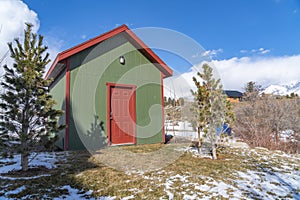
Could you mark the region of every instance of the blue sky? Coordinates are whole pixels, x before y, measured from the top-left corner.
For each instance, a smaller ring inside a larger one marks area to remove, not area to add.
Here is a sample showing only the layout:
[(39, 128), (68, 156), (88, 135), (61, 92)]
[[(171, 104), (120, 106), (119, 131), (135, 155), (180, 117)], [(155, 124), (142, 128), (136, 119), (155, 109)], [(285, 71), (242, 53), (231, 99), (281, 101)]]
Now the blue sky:
[(257, 50), (261, 48), (271, 51), (267, 55), (289, 55), (300, 54), (300, 1), (296, 0), (251, 0), (246, 1), (240, 0), (224, 0), (164, 1), (159, 0), (143, 1), (139, 1), (135, 0), (127, 1), (122, 0), (118, 1), (100, 1), (96, 0), (78, 1), (44, 0), (40, 1), (34, 0), (23, 0), (31, 9), (36, 12), (40, 21), (40, 27), (39, 32), (44, 35), (53, 37), (61, 41), (61, 48), (65, 49), (116, 27), (117, 25), (126, 23), (130, 28), (151, 27), (160, 27), (172, 29), (185, 34), (193, 38), (206, 49), (223, 49), (218, 53), (217, 58), (224, 59), (236, 56), (240, 57), (246, 54), (253, 54), (252, 50)]
[[(253, 80), (266, 85), (271, 84), (282, 84), (292, 81), (300, 81), (300, 42), (300, 0), (187, 0), (183, 1), (173, 0), (153, 0), (149, 1), (133, 0), (108, 1), (90, 0), (71, 1), (55, 0), (29, 0), (17, 1), (1, 0), (0, 5), (0, 22), (1, 26), (0, 41), (1, 47), (14, 37), (21, 36), (25, 21), (29, 21), (36, 25), (38, 32), (45, 36), (45, 41), (53, 58), (57, 53), (112, 29), (122, 24), (126, 24), (132, 29), (144, 27), (158, 27), (171, 29), (187, 35), (205, 48), (207, 55), (211, 56), (211, 63), (215, 65), (224, 81), (227, 88), (240, 88), (247, 81)], [(167, 53), (157, 51), (160, 57), (176, 71), (184, 72), (180, 69), (188, 70), (191, 66), (185, 67), (187, 63)]]

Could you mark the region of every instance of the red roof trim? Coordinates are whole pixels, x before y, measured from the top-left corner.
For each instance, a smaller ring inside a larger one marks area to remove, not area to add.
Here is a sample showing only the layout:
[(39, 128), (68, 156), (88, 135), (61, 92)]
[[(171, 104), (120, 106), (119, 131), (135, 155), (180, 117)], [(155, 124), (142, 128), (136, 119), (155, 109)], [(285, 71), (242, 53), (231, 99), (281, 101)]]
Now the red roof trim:
[(116, 35), (124, 31), (132, 38), (136, 41), (147, 54), (153, 58), (156, 63), (160, 65), (165, 76), (166, 77), (170, 76), (174, 73), (173, 72), (154, 52), (143, 42), (125, 25), (122, 25), (112, 30), (94, 38), (75, 46), (62, 52), (58, 54), (46, 75), (46, 80), (50, 75), (54, 69), (57, 63), (73, 55), (90, 47), (99, 43)]
[(127, 29), (126, 32), (129, 35), (140, 45), (142, 49), (146, 51), (156, 62), (158, 64), (164, 69), (164, 73), (165, 77), (171, 76), (173, 73), (173, 71), (158, 57), (144, 42), (140, 39), (129, 29)]
[(55, 59), (48, 71), (45, 77), (47, 79), (48, 79), (51, 73), (58, 62), (59, 58), (59, 54), (58, 54)]

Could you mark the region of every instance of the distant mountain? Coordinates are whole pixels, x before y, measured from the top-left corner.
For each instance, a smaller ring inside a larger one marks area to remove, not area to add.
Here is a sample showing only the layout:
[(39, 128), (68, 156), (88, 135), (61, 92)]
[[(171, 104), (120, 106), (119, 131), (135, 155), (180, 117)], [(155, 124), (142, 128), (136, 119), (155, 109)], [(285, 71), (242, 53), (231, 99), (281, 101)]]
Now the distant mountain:
[(267, 94), (282, 95), (290, 95), (292, 93), (298, 94), (300, 97), (300, 82), (294, 82), (290, 84), (280, 85), (281, 84), (275, 85), (271, 85), (267, 87), (262, 91)]

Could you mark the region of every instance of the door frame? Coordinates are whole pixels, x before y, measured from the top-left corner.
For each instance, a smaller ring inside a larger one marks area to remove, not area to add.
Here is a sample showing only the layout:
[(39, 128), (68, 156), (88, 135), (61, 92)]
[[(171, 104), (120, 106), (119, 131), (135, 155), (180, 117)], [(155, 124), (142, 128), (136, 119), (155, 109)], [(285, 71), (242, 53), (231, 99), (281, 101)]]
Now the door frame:
[[(133, 122), (135, 123), (133, 137), (133, 144), (136, 144), (136, 85), (127, 84), (123, 84), (107, 82), (106, 84), (107, 92), (106, 91), (107, 99), (107, 107), (106, 111), (107, 131), (107, 136), (108, 142), (107, 140), (107, 145), (110, 146), (112, 145), (111, 140), (111, 121), (110, 117), (111, 107), (111, 88), (114, 87), (119, 87), (128, 88), (132, 90), (133, 90), (132, 99), (133, 97), (133, 103), (134, 107), (132, 109), (133, 114), (132, 117)], [(121, 143), (120, 145), (122, 145)]]

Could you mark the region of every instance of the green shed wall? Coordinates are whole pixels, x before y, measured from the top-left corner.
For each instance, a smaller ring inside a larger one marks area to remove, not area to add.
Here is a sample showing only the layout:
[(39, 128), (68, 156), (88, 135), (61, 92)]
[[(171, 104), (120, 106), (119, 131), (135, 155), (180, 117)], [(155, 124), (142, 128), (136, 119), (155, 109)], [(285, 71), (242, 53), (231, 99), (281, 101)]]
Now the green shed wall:
[[(55, 109), (64, 110), (65, 110), (65, 103), (66, 85), (66, 80), (65, 71), (61, 73), (61, 74), (52, 85), (53, 85), (50, 91), (51, 94), (53, 98), (56, 102), (56, 104), (54, 107)], [(59, 148), (64, 149), (65, 135), (65, 130), (63, 129), (58, 133), (59, 139), (56, 143), (56, 144)], [(65, 112), (59, 119), (59, 124), (65, 124)]]
[[(107, 131), (107, 93), (106, 82), (113, 83), (137, 85), (136, 96), (136, 143), (141, 144), (158, 143), (163, 141), (162, 134), (162, 110), (161, 106), (162, 102), (161, 79), (161, 72), (139, 51), (121, 34), (118, 35), (70, 57), (70, 103), (69, 150), (83, 149), (85, 144), (87, 149), (98, 149), (103, 146), (106, 146)], [(119, 58), (122, 54), (125, 58), (125, 65), (119, 64)]]

